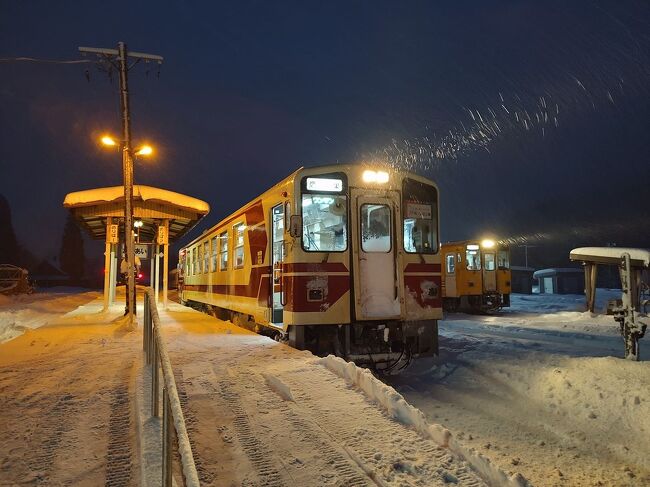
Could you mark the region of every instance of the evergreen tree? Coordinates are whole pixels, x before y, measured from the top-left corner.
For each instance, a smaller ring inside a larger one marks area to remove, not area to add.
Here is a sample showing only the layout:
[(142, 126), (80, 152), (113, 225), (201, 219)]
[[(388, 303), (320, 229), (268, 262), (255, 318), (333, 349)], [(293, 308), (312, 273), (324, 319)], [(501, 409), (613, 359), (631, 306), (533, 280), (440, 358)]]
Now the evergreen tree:
[(6, 198), (0, 194), (0, 264), (8, 263), (16, 265), (19, 261), (20, 257), (20, 251), (12, 224), (10, 205)]
[(84, 264), (85, 260), (83, 239), (79, 228), (72, 215), (68, 214), (62, 238), (59, 256), (59, 263), (62, 271), (69, 275), (73, 281), (79, 281), (84, 273)]

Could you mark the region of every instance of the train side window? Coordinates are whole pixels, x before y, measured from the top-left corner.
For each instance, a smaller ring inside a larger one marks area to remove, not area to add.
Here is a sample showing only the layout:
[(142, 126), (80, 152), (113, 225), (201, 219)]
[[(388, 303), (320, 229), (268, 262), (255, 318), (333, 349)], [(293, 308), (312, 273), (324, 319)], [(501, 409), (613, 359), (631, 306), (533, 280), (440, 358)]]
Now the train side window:
[(203, 244), (203, 272), (207, 274), (210, 270), (209, 265), (210, 252), (209, 245), (209, 241), (206, 240)]
[(406, 177), (403, 182), (402, 194), (403, 202), (403, 242), (404, 250), (409, 253), (418, 253), (433, 254), (438, 252), (439, 245), (438, 240), (438, 195), (436, 187)]
[(233, 226), (234, 240), (234, 259), (233, 268), (237, 269), (244, 266), (244, 234), (246, 227), (243, 222), (237, 224)]
[(454, 254), (447, 254), (446, 257), (446, 270), (448, 274), (454, 274), (455, 272), (455, 258)]
[(228, 232), (224, 230), (219, 236), (219, 270), (223, 271), (227, 270), (228, 266)]
[(198, 252), (196, 247), (195, 246), (192, 250), (193, 261), (192, 268), (192, 275), (196, 275), (198, 272), (198, 265), (197, 260), (198, 256)]
[(508, 250), (499, 250), (497, 253), (497, 267), (500, 269), (508, 269), (509, 267), (509, 255)]
[(211, 272), (213, 272), (217, 271), (217, 261), (218, 243), (218, 238), (219, 237), (215, 236), (211, 239)]
[(311, 193), (302, 195), (302, 218), (303, 222), (302, 243), (303, 249), (307, 251), (334, 252), (344, 252), (347, 248), (347, 201), (345, 195), (319, 194)]
[(385, 253), (390, 252), (392, 246), (391, 237), (391, 213), (388, 205), (380, 204), (363, 204), (360, 209), (361, 231), (362, 238), (361, 245), (363, 252), (378, 252)]

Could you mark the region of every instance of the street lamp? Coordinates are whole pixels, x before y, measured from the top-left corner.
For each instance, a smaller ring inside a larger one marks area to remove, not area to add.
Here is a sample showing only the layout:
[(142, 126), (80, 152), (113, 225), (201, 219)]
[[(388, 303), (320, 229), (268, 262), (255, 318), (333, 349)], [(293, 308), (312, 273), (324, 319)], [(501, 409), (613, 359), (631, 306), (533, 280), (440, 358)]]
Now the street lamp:
[[(125, 199), (125, 236), (127, 267), (127, 295), (126, 299), (129, 325), (133, 325), (135, 312), (136, 300), (135, 278), (134, 274), (135, 268), (135, 257), (133, 228), (133, 161), (137, 155), (146, 156), (151, 155), (153, 151), (152, 147), (148, 145), (144, 145), (135, 151), (131, 148), (130, 141), (130, 130), (127, 117), (124, 126), (125, 138), (118, 144), (114, 138), (108, 135), (104, 135), (101, 139), (102, 144), (106, 146), (119, 148), (122, 152), (123, 156), (124, 189)], [(120, 82), (123, 87), (127, 84), (125, 79)], [(128, 107), (125, 107), (125, 113), (128, 113)], [(123, 98), (123, 103), (127, 103)]]
[[(119, 142), (114, 138), (110, 135), (103, 135), (100, 140), (101, 144), (108, 147), (114, 147), (120, 150), (124, 150), (124, 146), (123, 143)], [(148, 144), (142, 144), (139, 148), (135, 150), (131, 150), (131, 156), (149, 156), (153, 154), (154, 150), (152, 146)]]

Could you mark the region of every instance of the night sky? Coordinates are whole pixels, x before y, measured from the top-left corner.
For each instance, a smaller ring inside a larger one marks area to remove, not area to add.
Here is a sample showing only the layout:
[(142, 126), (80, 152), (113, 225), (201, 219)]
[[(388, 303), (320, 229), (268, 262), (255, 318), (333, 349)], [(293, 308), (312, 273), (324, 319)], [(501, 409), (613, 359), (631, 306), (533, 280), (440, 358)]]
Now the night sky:
[[(123, 13), (118, 2), (0, 1), (0, 58), (29, 57), (64, 60), (81, 59), (77, 46), (114, 47), (122, 39), (131, 50), (164, 55), (163, 67), (140, 64), (130, 71), (134, 141), (150, 141), (158, 150), (155, 158), (136, 163), (135, 182), (170, 189), (209, 201), (212, 211), (191, 238), (302, 165), (376, 160), (411, 169), (439, 182), (443, 241), (486, 235), (555, 248), (586, 244), (650, 245), (650, 163), (650, 7), (646, 1), (612, 2), (553, 1), (293, 2), (130, 2)], [(105, 132), (120, 133), (118, 83), (91, 64), (45, 64), (0, 61), (0, 191), (10, 202), (19, 241), (40, 258), (57, 254), (66, 213), (61, 204), (67, 192), (122, 183), (121, 154), (98, 147), (96, 137)]]

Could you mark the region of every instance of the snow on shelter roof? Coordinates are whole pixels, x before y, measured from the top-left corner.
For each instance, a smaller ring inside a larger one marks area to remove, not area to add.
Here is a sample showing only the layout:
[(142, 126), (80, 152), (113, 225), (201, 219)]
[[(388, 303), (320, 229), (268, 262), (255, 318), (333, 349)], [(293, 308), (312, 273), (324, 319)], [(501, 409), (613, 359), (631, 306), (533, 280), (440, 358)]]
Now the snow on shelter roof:
[[(159, 226), (167, 221), (169, 232), (169, 241), (172, 242), (186, 234), (197, 222), (208, 214), (210, 209), (208, 203), (182, 194), (158, 188), (141, 185), (134, 185), (133, 212), (134, 217), (143, 223), (137, 232), (142, 242), (152, 242)], [(107, 219), (112, 218), (112, 222), (123, 227), (124, 203), (124, 186), (115, 186), (68, 193), (64, 199), (63, 206), (71, 211), (78, 223), (95, 239), (106, 239)], [(119, 232), (123, 235), (123, 228)]]
[(576, 261), (582, 261), (600, 264), (612, 264), (616, 265), (620, 264), (623, 256), (627, 252), (630, 256), (632, 265), (639, 267), (650, 267), (650, 250), (637, 248), (613, 247), (583, 247), (574, 249), (570, 253), (570, 259)]
[[(134, 199), (140, 198), (144, 201), (153, 200), (172, 205), (188, 209), (203, 214), (209, 213), (210, 209), (209, 204), (201, 200), (168, 190), (142, 185), (133, 185), (133, 192)], [(67, 194), (63, 203), (63, 207), (70, 208), (91, 205), (104, 202), (114, 202), (124, 198), (124, 186), (115, 186), (74, 192)]]

